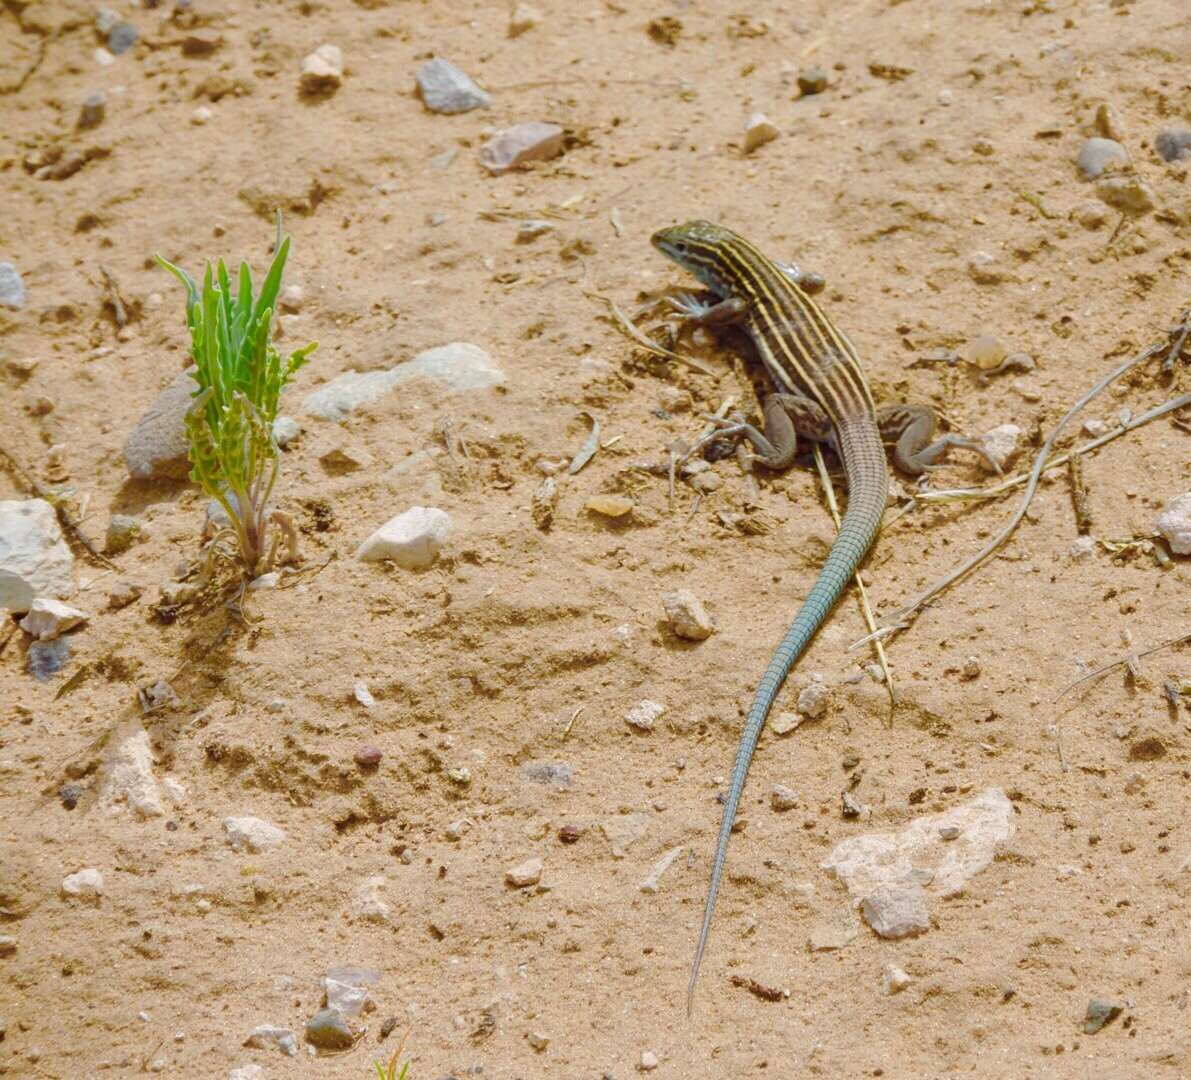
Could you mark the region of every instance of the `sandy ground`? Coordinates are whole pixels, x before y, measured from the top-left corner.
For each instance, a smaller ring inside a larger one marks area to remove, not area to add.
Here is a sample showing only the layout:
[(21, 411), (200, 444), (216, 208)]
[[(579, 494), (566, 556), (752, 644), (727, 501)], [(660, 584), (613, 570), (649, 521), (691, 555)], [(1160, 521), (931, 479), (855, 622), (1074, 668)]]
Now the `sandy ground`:
[[(720, 220), (827, 278), (822, 304), (859, 346), (879, 398), (935, 403), (962, 432), (1013, 422), (1036, 434), (1111, 366), (1163, 335), (1188, 301), (1191, 207), (1186, 164), (1164, 164), (1152, 149), (1157, 132), (1191, 122), (1191, 24), (1181, 0), (813, 3), (539, 3), (538, 25), (509, 39), (505, 4), (331, 0), (126, 11), (141, 40), (104, 67), (89, 4), (10, 0), (0, 11), (0, 256), (22, 270), (29, 303), (0, 313), (1, 443), (44, 484), (68, 486), (97, 544), (112, 512), (139, 514), (150, 535), (106, 571), (78, 553), (75, 603), (93, 613), (63, 674), (43, 684), (27, 675), (19, 631), (0, 654), (0, 928), (17, 946), (0, 960), (0, 1072), (13, 1077), (223, 1076), (255, 1061), (267, 1076), (363, 1077), (407, 1030), (413, 1078), (632, 1077), (652, 1053), (658, 1077), (1183, 1077), (1191, 1075), (1188, 791), (1191, 712), (1166, 702), (1162, 682), (1191, 675), (1185, 648), (1148, 657), (1136, 686), (1118, 670), (1056, 704), (1056, 694), (1086, 670), (1187, 631), (1188, 562), (1163, 571), (1144, 553), (1069, 558), (1076, 532), (1065, 474), (1043, 484), (1027, 520), (998, 556), (889, 645), (901, 706), (891, 723), (867, 653), (844, 651), (865, 629), (849, 594), (792, 677), (778, 709), (817, 671), (833, 689), (826, 717), (760, 744), (693, 1018), (684, 1017), (685, 985), (741, 710), (833, 534), (812, 469), (759, 477), (758, 509), (735, 460), (715, 464), (720, 490), (702, 498), (639, 470), (728, 396), (753, 393), (730, 341), (695, 344), (714, 377), (641, 359), (592, 291), (634, 309), (644, 293), (684, 281), (647, 243), (657, 226), (697, 215)], [(129, 482), (120, 450), (137, 417), (186, 360), (181, 293), (149, 256), (266, 260), (277, 205), (295, 241), (288, 277), (307, 291), (285, 341), (322, 343), (286, 401), (307, 432), (287, 455), (279, 500), (303, 525), (309, 573), (298, 587), (256, 594), (248, 627), (215, 606), (165, 624), (152, 613), (158, 585), (197, 553), (204, 501), (187, 485)], [(847, 894), (818, 864), (837, 841), (953, 806), (993, 785), (1013, 799), (1017, 834), (959, 898), (933, 904), (933, 929), (912, 941), (881, 941), (866, 928), (839, 951), (810, 952), (811, 929), (847, 913)], [(1189, 486), (1188, 435), (1164, 418), (1086, 460), (1095, 538), (1148, 537), (1157, 508)], [(885, 530), (867, 566), (875, 605), (888, 612), (978, 547), (1011, 513), (1005, 501), (907, 513)], [(301, 415), (301, 397), (340, 372), (386, 367), (456, 339), (480, 344), (509, 375), (502, 388), (463, 395), (412, 384), (334, 427)], [(110, 733), (139, 715), (137, 687), (165, 678), (181, 702), (148, 719), (157, 777), (176, 776), (187, 795), (162, 818), (102, 813), (93, 797)], [(365, 1034), (350, 1052), (318, 1058), (240, 1046), (258, 1023), (300, 1028), (320, 1005), (319, 977), (340, 964), (379, 972)], [(456, 532), (436, 567), (417, 574), (355, 562), (352, 551), (378, 524), (415, 503), (449, 510)], [(1137, 216), (1103, 212), (1073, 161), (1105, 101), (1157, 209)], [(491, 130), (534, 119), (567, 127), (567, 153), (525, 172), (487, 176), (476, 152)], [(411, 92), (418, 63), (446, 55), (491, 92), (491, 109), (432, 115)], [(587, 434), (583, 411), (599, 417), (606, 448), (562, 489), (553, 529), (536, 529), (528, 509), (545, 463), (569, 459)], [(1034, 371), (990, 377), (923, 359), (986, 332), (1037, 360)], [(1108, 421), (1183, 392), (1147, 365), (1089, 410)], [(666, 628), (659, 594), (684, 586), (705, 601), (718, 632), (696, 646)], [(311, 101), (298, 94), (300, 58), (325, 41), (341, 47), (348, 71), (335, 94)], [(257, 856), (230, 851), (221, 821), (248, 813), (279, 824), (288, 840)], [(352, 475), (327, 475), (319, 448), (346, 436), (374, 459)], [(59, 896), (61, 878), (84, 866), (102, 870), (106, 892), (95, 907)], [(611, 525), (583, 509), (599, 493), (629, 494), (637, 505), (627, 524)], [(351, 913), (359, 882), (381, 875), (388, 923)], [(1095, 1036), (1079, 1029), (1090, 996), (1120, 1002), (1124, 1014)], [(746, 157), (744, 122), (762, 109), (782, 133)], [(644, 697), (667, 706), (652, 733), (633, 732), (623, 714)], [(934, 487), (984, 482), (972, 455), (957, 453)], [(444, 419), (465, 437), (471, 461), (455, 469), (435, 432)], [(118, 336), (99, 269), (109, 270), (134, 318)], [(108, 94), (103, 124), (76, 131), (79, 102), (98, 89)], [(542, 858), (542, 889), (506, 886), (508, 867)], [(518, 220), (554, 208), (553, 233), (517, 244)], [(83, 153), (82, 168), (61, 180), (36, 175), (55, 153)], [(108, 612), (106, 595), (121, 578), (146, 587), (138, 604)], [(568, 764), (568, 789), (535, 783), (526, 765)], [(796, 72), (819, 65), (828, 90), (798, 101)], [(638, 888), (657, 859), (682, 848), (655, 895)], [(914, 980), (900, 995), (882, 994), (882, 971), (892, 962)], [(735, 975), (790, 992), (770, 1003), (731, 983)], [(794, 811), (769, 808), (774, 782), (799, 793)], [(364, 742), (384, 751), (375, 772), (352, 764)], [(0, 498), (26, 497), (29, 488), (6, 468)], [(616, 859), (605, 831), (641, 833)], [(840, 817), (847, 786), (872, 816)], [(975, 252), (993, 256), (988, 283), (968, 269)], [(218, 43), (208, 56), (181, 49), (187, 34)], [(742, 533), (731, 514), (769, 523), (760, 536)], [(74, 811), (57, 794), (72, 781), (85, 790)], [(360, 678), (376, 698), (369, 712), (351, 697)], [(670, 44), (646, 31), (664, 15)]]

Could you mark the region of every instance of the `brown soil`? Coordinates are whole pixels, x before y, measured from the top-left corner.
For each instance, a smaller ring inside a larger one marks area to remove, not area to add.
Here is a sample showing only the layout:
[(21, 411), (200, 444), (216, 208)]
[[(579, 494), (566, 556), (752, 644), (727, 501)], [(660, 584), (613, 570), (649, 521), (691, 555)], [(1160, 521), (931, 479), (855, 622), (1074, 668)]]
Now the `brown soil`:
[[(1055, 704), (1058, 692), (1087, 669), (1187, 631), (1188, 562), (1163, 573), (1148, 554), (1068, 559), (1076, 532), (1065, 478), (1042, 484), (1029, 518), (1000, 554), (889, 645), (903, 706), (889, 726), (883, 691), (846, 646), (865, 631), (854, 595), (846, 598), (789, 682), (780, 709), (816, 670), (835, 688), (828, 715), (784, 738), (765, 735), (755, 762), (693, 1020), (682, 1006), (724, 782), (752, 685), (813, 577), (832, 529), (810, 469), (759, 478), (764, 535), (744, 535), (718, 515), (745, 513), (750, 483), (731, 459), (714, 466), (723, 486), (701, 501), (631, 467), (699, 429), (697, 414), (749, 390), (730, 344), (698, 346), (715, 378), (637, 359), (591, 291), (633, 308), (642, 292), (683, 281), (647, 244), (657, 226), (696, 215), (720, 220), (828, 278), (823, 305), (858, 345), (880, 398), (936, 403), (965, 432), (1011, 422), (1045, 432), (1086, 386), (1165, 331), (1186, 303), (1191, 210), (1186, 165), (1164, 165), (1151, 148), (1157, 131), (1191, 121), (1190, 30), (1182, 0), (1049, 3), (864, 2), (728, 6), (539, 1), (541, 23), (510, 41), (504, 3), (386, 2), (237, 5), (196, 0), (192, 27), (162, 9), (131, 11), (142, 41), (101, 68), (90, 4), (9, 2), (0, 13), (0, 255), (24, 272), (28, 306), (0, 313), (0, 361), (40, 359), (27, 381), (4, 368), (0, 443), (48, 485), (65, 469), (88, 536), (100, 542), (110, 512), (142, 514), (152, 538), (118, 558), (118, 575), (78, 558), (78, 605), (93, 613), (61, 678), (42, 685), (27, 675), (19, 632), (0, 655), (2, 930), (19, 942), (0, 962), (0, 1071), (12, 1076), (128, 1076), (159, 1060), (171, 1076), (225, 1077), (230, 1068), (362, 1080), (407, 1028), (414, 1077), (632, 1077), (649, 1050), (664, 1077), (1175, 1077), (1191, 1075), (1187, 907), (1189, 712), (1164, 700), (1162, 681), (1189, 675), (1185, 649), (1147, 658), (1137, 686), (1118, 671)], [(286, 457), (280, 502), (299, 516), (309, 566), (337, 557), (300, 587), (255, 594), (247, 627), (214, 606), (163, 625), (151, 612), (157, 586), (197, 552), (204, 501), (191, 487), (128, 483), (120, 447), (139, 414), (186, 360), (181, 293), (148, 257), (265, 259), (277, 205), (295, 239), (289, 274), (309, 298), (285, 343), (322, 342), (288, 402), (343, 371), (388, 366), (453, 339), (481, 344), (510, 375), (504, 389), (456, 397), (430, 385), (395, 393), (344, 425), (376, 460), (366, 471), (329, 477), (318, 463), (319, 422)], [(846, 895), (818, 864), (838, 840), (951, 806), (990, 784), (1005, 787), (1017, 807), (1017, 836), (962, 897), (935, 905), (933, 930), (907, 943), (862, 934), (839, 952), (808, 952), (809, 930), (846, 908)], [(1161, 504), (1188, 488), (1188, 435), (1164, 419), (1108, 446), (1085, 463), (1097, 538), (1145, 537)], [(61, 805), (57, 790), (76, 776), (91, 787), (107, 734), (138, 711), (137, 687), (169, 678), (182, 703), (149, 719), (159, 777), (169, 771), (189, 789), (183, 806), (149, 822)], [(867, 567), (875, 604), (888, 612), (976, 548), (1011, 512), (999, 502), (903, 515), (884, 532)], [(239, 1045), (257, 1023), (300, 1027), (319, 1005), (317, 978), (341, 963), (381, 972), (365, 1037), (345, 1056), (292, 1059)], [(1073, 164), (1100, 102), (1110, 102), (1157, 211), (1085, 228), (1077, 214), (1096, 198)], [(449, 510), (457, 532), (436, 568), (418, 575), (354, 562), (352, 550), (379, 523), (415, 503)], [(525, 172), (490, 178), (475, 160), (487, 129), (548, 119), (570, 130), (565, 156)], [(454, 117), (429, 114), (411, 92), (417, 64), (446, 55), (493, 92), (492, 108)], [(607, 448), (563, 487), (554, 528), (540, 532), (528, 510), (543, 462), (569, 458), (587, 434), (581, 411), (598, 416)], [(984, 331), (1037, 358), (1037, 370), (978, 381), (966, 367), (917, 362)], [(719, 630), (697, 646), (669, 636), (658, 594), (690, 587), (712, 611)], [(311, 102), (297, 93), (300, 58), (325, 41), (342, 47), (348, 71), (337, 93)], [(1092, 406), (1098, 418), (1146, 408), (1175, 392), (1150, 364)], [(289, 840), (262, 856), (232, 854), (220, 822), (244, 813), (275, 821)], [(61, 877), (86, 865), (103, 870), (107, 893), (94, 909), (58, 897)], [(388, 878), (389, 926), (350, 915), (356, 885), (374, 874)], [(463, 472), (423, 456), (448, 418), (472, 453)], [(583, 510), (588, 497), (612, 491), (635, 498), (633, 519), (613, 528)], [(745, 117), (763, 109), (784, 133), (751, 156), (740, 152)], [(1079, 1029), (1089, 996), (1122, 1003), (1125, 1015), (1093, 1037)], [(640, 813), (644, 834), (617, 860), (600, 827)], [(103, 302), (101, 266), (112, 272), (133, 320), (119, 335)], [(652, 733), (633, 732), (623, 714), (644, 697), (668, 707)], [(516, 219), (556, 207), (555, 232), (518, 245)], [(848, 755), (871, 820), (840, 818)], [(103, 125), (76, 132), (78, 103), (97, 88), (109, 95)], [(547, 890), (509, 888), (505, 869), (536, 855)], [(531, 782), (525, 764), (568, 762), (569, 791)], [(826, 93), (797, 101), (796, 71), (819, 64), (831, 75)], [(957, 452), (935, 487), (982, 482), (971, 456)], [(123, 577), (147, 588), (138, 604), (110, 613), (105, 595)], [(674, 846), (687, 850), (650, 896), (638, 884)], [(974, 251), (994, 255), (1002, 280), (978, 285), (967, 269)], [(64, 180), (33, 175), (59, 149), (83, 164)], [(773, 782), (797, 789), (801, 807), (780, 815), (768, 807)], [(667, 386), (689, 390), (693, 412), (658, 414)], [(384, 750), (379, 770), (362, 773), (351, 760), (362, 742)], [(896, 997), (880, 992), (889, 962), (915, 980)], [(208, 57), (181, 51), (187, 33), (219, 42)], [(13, 473), (0, 471), (0, 499), (29, 494)], [(749, 993), (747, 980), (790, 991), (776, 1002)], [(377, 697), (371, 713), (351, 699), (357, 678)]]

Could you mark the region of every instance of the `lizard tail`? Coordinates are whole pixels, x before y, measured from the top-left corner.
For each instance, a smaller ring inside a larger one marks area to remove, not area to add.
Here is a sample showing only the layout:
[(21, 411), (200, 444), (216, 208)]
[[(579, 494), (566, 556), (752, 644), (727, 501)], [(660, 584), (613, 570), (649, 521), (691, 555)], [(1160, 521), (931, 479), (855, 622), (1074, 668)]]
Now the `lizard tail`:
[(687, 1014), (692, 1012), (695, 989), (708, 940), (730, 838), (749, 769), (764, 723), (784, 680), (826, 618), (866, 554), (878, 532), (888, 493), (888, 475), (883, 448), (875, 421), (868, 416), (842, 423), (838, 429), (838, 443), (848, 479), (849, 503), (836, 538), (816, 580), (769, 663), (758, 686), (740, 739), (722, 817), (707, 898), (687, 993)]

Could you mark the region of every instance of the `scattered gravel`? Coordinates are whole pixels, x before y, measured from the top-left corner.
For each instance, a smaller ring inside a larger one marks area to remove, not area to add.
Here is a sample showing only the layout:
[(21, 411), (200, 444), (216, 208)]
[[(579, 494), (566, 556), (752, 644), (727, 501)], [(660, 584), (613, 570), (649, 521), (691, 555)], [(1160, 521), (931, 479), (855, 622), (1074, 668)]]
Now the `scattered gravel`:
[(484, 108), (490, 105), (490, 96), (476, 85), (468, 75), (446, 59), (434, 58), (421, 65), (416, 73), (416, 80), (421, 100), (430, 111), (446, 114), (464, 113), (477, 108)]

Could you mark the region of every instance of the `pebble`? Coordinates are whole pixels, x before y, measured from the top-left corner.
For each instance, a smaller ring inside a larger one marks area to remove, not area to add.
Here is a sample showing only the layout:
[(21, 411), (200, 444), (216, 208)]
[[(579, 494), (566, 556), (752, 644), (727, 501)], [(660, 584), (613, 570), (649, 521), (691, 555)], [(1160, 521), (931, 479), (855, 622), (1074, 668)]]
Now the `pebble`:
[(530, 219), (521, 222), (518, 227), (516, 237), (517, 243), (528, 243), (554, 230), (554, 226), (551, 222), (539, 219)]
[(627, 517), (634, 509), (633, 499), (619, 495), (596, 495), (586, 500), (585, 507), (588, 511), (607, 518), (618, 519)]
[(771, 789), (770, 799), (772, 808), (778, 812), (784, 812), (796, 808), (798, 804), (798, 797), (795, 791), (781, 784), (774, 784)]
[(800, 691), (797, 701), (797, 710), (804, 717), (810, 719), (820, 719), (826, 713), (830, 692), (827, 686), (819, 679), (814, 679)]
[(430, 111), (445, 114), (455, 114), (467, 112), (477, 108), (484, 108), (490, 105), (490, 96), (477, 86), (467, 74), (446, 59), (436, 57), (423, 63), (417, 70), (416, 79), (419, 93), (424, 104)]
[(661, 878), (685, 850), (681, 845), (670, 850), (656, 862), (645, 879), (641, 883), (639, 888), (642, 893), (655, 894), (659, 891)]
[(531, 517), (536, 527), (544, 531), (550, 529), (553, 523), (559, 496), (558, 482), (554, 476), (546, 476), (535, 490), (531, 498)]
[(969, 257), (967, 265), (969, 275), (977, 284), (988, 285), (1000, 283), (1004, 279), (1004, 275), (994, 256), (987, 252), (978, 250)]
[(89, 616), (84, 612), (51, 598), (35, 598), (30, 605), (28, 614), (20, 622), (20, 628), (39, 641), (50, 641), (67, 631), (87, 621)]
[(286, 449), (302, 434), (302, 428), (298, 421), (290, 417), (282, 415), (274, 420), (272, 430), (273, 437), (279, 448)]
[(389, 369), (364, 372), (348, 372), (335, 378), (306, 397), (302, 405), (307, 413), (331, 421), (341, 421), (362, 405), (377, 401), (397, 386), (413, 378), (429, 378), (455, 391), (468, 391), (486, 388), (504, 382), (506, 376), (496, 365), (489, 354), (474, 344), (463, 342), (454, 342), (426, 350), (409, 361)]
[(797, 84), (802, 96), (809, 96), (821, 93), (827, 89), (828, 83), (828, 77), (826, 72), (818, 68), (813, 68), (798, 73)]
[(125, 441), (123, 452), (130, 476), (137, 480), (160, 479), (186, 480), (189, 472), (188, 443), (185, 427), (185, 416), (192, 403), (196, 384), (192, 373), (197, 369), (191, 367), (180, 373), (157, 396), (139, 420)]
[(939, 837), (944, 841), (951, 841), (956, 839), (961, 835), (961, 831), (959, 827), (954, 825), (947, 825), (939, 828)]
[(116, 23), (109, 32), (107, 38), (107, 48), (114, 55), (120, 55), (128, 51), (138, 39), (138, 33), (135, 27), (129, 23), (121, 21)]
[(1177, 497), (1167, 504), (1155, 519), (1155, 527), (1167, 541), (1174, 554), (1183, 555), (1191, 554), (1191, 491)]
[(341, 49), (333, 44), (322, 44), (302, 60), (300, 76), (300, 88), (303, 93), (309, 95), (318, 95), (332, 93), (341, 85), (343, 77), (343, 61)]
[(763, 145), (776, 139), (781, 132), (767, 117), (764, 113), (756, 112), (749, 117), (746, 126), (744, 144), (744, 153), (751, 153)]
[(714, 631), (714, 623), (699, 600), (690, 590), (682, 589), (660, 595), (670, 628), (676, 636), (689, 640), (698, 641), (707, 639)]
[(84, 130), (98, 127), (104, 121), (106, 110), (106, 96), (101, 90), (87, 96), (81, 104), (79, 116), (77, 122), (77, 127)]
[(1155, 139), (1155, 148), (1162, 159), (1167, 162), (1175, 162), (1191, 158), (1191, 130), (1185, 129), (1169, 129), (1160, 133)]
[(564, 790), (570, 787), (573, 781), (573, 773), (572, 768), (569, 764), (562, 762), (554, 763), (544, 762), (526, 764), (523, 768), (523, 774), (533, 782)]
[(39, 681), (46, 681), (61, 670), (70, 658), (72, 652), (68, 638), (60, 638), (47, 642), (33, 642), (29, 647), (26, 654), (26, 671)]
[(290, 1029), (274, 1025), (265, 1024), (257, 1026), (250, 1034), (242, 1045), (252, 1048), (266, 1049), (272, 1046), (288, 1056), (296, 1056), (298, 1052), (298, 1044), (294, 1032)]
[(107, 555), (118, 555), (129, 549), (142, 536), (142, 526), (140, 520), (134, 516), (119, 514), (112, 514), (106, 531), (104, 550)]
[(213, 118), (214, 114), (213, 110), (207, 105), (199, 105), (191, 112), (191, 123), (196, 126), (202, 126), (206, 124)]
[(0, 305), (15, 309), (24, 307), (26, 300), (26, 291), (20, 274), (14, 264), (7, 262), (0, 262)]
[(0, 956), (11, 956), (17, 951), (18, 945), (18, 939), (10, 935), (0, 935)]
[(861, 901), (861, 912), (865, 920), (879, 936), (888, 939), (898, 939), (919, 934), (929, 929), (930, 925), (925, 893), (920, 885), (910, 883), (899, 885), (881, 885)]
[(325, 1008), (316, 1013), (305, 1025), (305, 1038), (309, 1044), (320, 1049), (331, 1050), (341, 1050), (350, 1049), (354, 1044), (354, 1035), (345, 1018), (339, 1011), (331, 1008)]
[(1085, 421), (1082, 426), (1084, 433), (1093, 438), (1098, 438), (1108, 433), (1111, 427), (1103, 419), (1093, 418)]
[(1123, 1007), (1119, 1004), (1101, 999), (1092, 998), (1088, 1002), (1082, 1026), (1083, 1033), (1090, 1035), (1098, 1033), (1102, 1028), (1109, 1024), (1121, 1014)]
[(530, 1046), (537, 1052), (544, 1052), (547, 1048), (549, 1044), (549, 1037), (543, 1033), (536, 1031), (529, 1031), (526, 1036)]
[(885, 967), (882, 980), (882, 987), (883, 993), (890, 996), (899, 993), (911, 985), (912, 979), (900, 967), (890, 964)]
[(522, 888), (538, 884), (543, 871), (543, 861), (539, 858), (531, 858), (506, 870), (505, 879), (508, 884), (517, 888)]
[(164, 816), (165, 810), (153, 770), (152, 748), (148, 733), (138, 721), (131, 721), (117, 733), (102, 766), (98, 804), (107, 814), (118, 813), (126, 808), (142, 818)]
[(964, 679), (976, 679), (981, 673), (981, 665), (978, 657), (973, 656), (966, 658), (961, 670), (961, 674)]
[(665, 706), (655, 701), (645, 699), (633, 706), (625, 715), (625, 719), (629, 726), (641, 731), (652, 731), (658, 718), (665, 712)]
[(406, 570), (426, 569), (433, 564), (450, 533), (452, 524), (450, 516), (441, 509), (416, 506), (392, 518), (378, 529), (357, 549), (356, 558), (366, 562), (390, 560)]
[(1077, 157), (1077, 164), (1085, 179), (1098, 179), (1106, 172), (1126, 168), (1130, 162), (1128, 153), (1124, 146), (1114, 140), (1106, 138), (1093, 137), (1087, 139), (1082, 146)]
[(391, 916), (391, 908), (381, 896), (381, 892), (387, 884), (387, 880), (384, 876), (378, 875), (365, 878), (357, 888), (353, 897), (351, 908), (353, 914), (366, 921), (380, 923), (387, 923)]
[(844, 819), (856, 819), (866, 815), (869, 809), (866, 805), (862, 804), (849, 792), (845, 790), (841, 794), (841, 814)]
[(582, 837), (584, 830), (579, 826), (572, 824), (566, 824), (558, 829), (558, 837), (560, 841), (565, 844), (574, 844)]
[(650, 1071), (656, 1069), (660, 1063), (658, 1056), (654, 1053), (648, 1050), (642, 1052), (639, 1066), (641, 1071)]
[(364, 745), (357, 749), (353, 757), (355, 764), (362, 769), (372, 769), (378, 767), (384, 755), (379, 748), (369, 745)]
[(1097, 107), (1094, 120), (1096, 131), (1106, 139), (1114, 140), (1119, 143), (1123, 143), (1125, 136), (1124, 128), (1114, 107), (1106, 102), (1102, 102)]
[(336, 432), (331, 438), (331, 443), (318, 453), (318, 461), (329, 474), (339, 476), (370, 468), (375, 464), (375, 460), (368, 450), (355, 439), (343, 432)]
[(796, 712), (785, 711), (777, 714), (770, 720), (769, 726), (773, 733), (779, 736), (783, 736), (795, 730), (801, 725), (803, 717)]
[(1068, 550), (1068, 556), (1075, 561), (1082, 561), (1090, 557), (1096, 552), (1097, 544), (1096, 540), (1092, 537), (1088, 536), (1081, 536), (1072, 542)]
[(228, 1080), (264, 1080), (265, 1073), (262, 1067), (256, 1064), (250, 1064), (243, 1066), (231, 1069), (228, 1074)]
[(508, 37), (515, 38), (528, 31), (538, 24), (541, 18), (539, 11), (530, 5), (522, 3), (517, 5), (510, 16), (507, 31)]
[(355, 1017), (376, 1007), (369, 997), (369, 986), (376, 983), (380, 977), (377, 972), (369, 969), (340, 967), (329, 970), (322, 980), (326, 1007), (346, 1017)]
[(286, 834), (278, 826), (257, 817), (248, 816), (239, 818), (229, 817), (224, 819), (223, 824), (228, 844), (236, 851), (261, 852), (277, 846), (286, 840)]
[[(981, 436), (979, 441), (986, 454), (1004, 470), (1017, 454), (1024, 431), (1018, 425), (1007, 423), (992, 429)], [(981, 459), (981, 467), (987, 472), (996, 472), (989, 461)]]
[(601, 822), (601, 829), (609, 843), (613, 858), (618, 859), (626, 858), (629, 847), (644, 836), (652, 819), (650, 814), (640, 811), (632, 813), (616, 815)]
[(1007, 351), (1004, 345), (996, 338), (990, 335), (980, 335), (968, 343), (966, 350), (966, 357), (968, 361), (980, 370), (989, 371), (999, 368), (1007, 356)]
[(490, 173), (499, 174), (532, 162), (548, 160), (561, 154), (564, 149), (564, 129), (558, 125), (541, 122), (526, 122), (499, 131), (480, 148), (479, 157), (481, 163)]
[(1107, 204), (1119, 210), (1132, 213), (1142, 214), (1154, 209), (1156, 202), (1153, 191), (1147, 183), (1135, 176), (1110, 176), (1099, 181), (1096, 190), (1098, 197)]
[(61, 891), (66, 896), (97, 902), (104, 892), (104, 879), (102, 873), (96, 868), (85, 868), (67, 876), (61, 882)]

